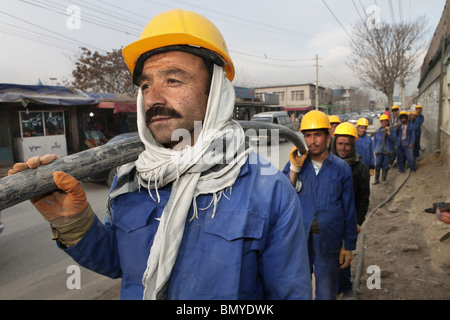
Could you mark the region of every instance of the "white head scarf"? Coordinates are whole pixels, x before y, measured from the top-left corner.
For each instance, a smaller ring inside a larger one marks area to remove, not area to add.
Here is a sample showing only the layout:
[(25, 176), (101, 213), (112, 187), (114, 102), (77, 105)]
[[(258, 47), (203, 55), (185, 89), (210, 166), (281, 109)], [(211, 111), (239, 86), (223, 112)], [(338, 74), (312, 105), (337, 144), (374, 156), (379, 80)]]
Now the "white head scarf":
[[(168, 281), (177, 256), (189, 210), (192, 203), (194, 210), (193, 219), (198, 215), (195, 198), (201, 194), (213, 194), (214, 214), (216, 206), (226, 188), (231, 188), (239, 174), (241, 166), (246, 162), (250, 149), (245, 148), (245, 137), (243, 129), (235, 122), (231, 120), (235, 101), (235, 95), (234, 88), (226, 77), (223, 69), (214, 64), (214, 69), (206, 113), (201, 131), (194, 145), (188, 145), (180, 150), (165, 148), (156, 141), (145, 123), (145, 113), (142, 93), (140, 89), (137, 101), (137, 121), (140, 138), (145, 146), (145, 150), (140, 155), (135, 164), (140, 185), (149, 189), (150, 196), (159, 202), (158, 188), (173, 182), (171, 194), (162, 214), (157, 232), (148, 258), (147, 267), (143, 277), (144, 293), (144, 299), (167, 299)], [(155, 189), (157, 200), (153, 197), (151, 189)], [(222, 150), (225, 142), (227, 146), (226, 150)]]

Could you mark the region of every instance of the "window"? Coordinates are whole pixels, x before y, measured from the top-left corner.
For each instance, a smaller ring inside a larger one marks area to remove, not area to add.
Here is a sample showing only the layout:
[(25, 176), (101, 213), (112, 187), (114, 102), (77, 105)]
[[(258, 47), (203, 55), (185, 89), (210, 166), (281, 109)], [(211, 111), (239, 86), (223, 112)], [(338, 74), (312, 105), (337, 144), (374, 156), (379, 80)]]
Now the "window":
[(20, 112), (20, 118), (22, 129), (22, 136), (25, 137), (45, 136), (56, 135), (65, 135), (64, 124), (64, 116), (62, 111), (39, 111), (37, 112)]
[(285, 92), (283, 91), (279, 92), (273, 92), (274, 95), (275, 93), (278, 97), (279, 101), (284, 101), (285, 99)]
[(44, 134), (43, 123), (42, 112), (21, 112), (21, 120), (23, 137), (43, 136)]
[(63, 112), (59, 112), (57, 111), (55, 112), (44, 112), (45, 127), (46, 131), (46, 135), (64, 135), (64, 121)]
[(292, 91), (291, 94), (292, 101), (299, 101), (304, 100), (304, 90), (298, 90), (296, 91)]

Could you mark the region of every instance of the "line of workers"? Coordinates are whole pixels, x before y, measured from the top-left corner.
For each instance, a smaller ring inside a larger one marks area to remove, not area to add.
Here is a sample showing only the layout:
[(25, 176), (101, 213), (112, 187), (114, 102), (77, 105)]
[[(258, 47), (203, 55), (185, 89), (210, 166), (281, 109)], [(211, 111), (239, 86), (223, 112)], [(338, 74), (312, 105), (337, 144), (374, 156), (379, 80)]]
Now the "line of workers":
[[(391, 111), (387, 107), (384, 113), (379, 116), (380, 126), (374, 133), (367, 134), (367, 129), (369, 125), (368, 119), (364, 118), (360, 118), (357, 122), (356, 126), (359, 138), (356, 142), (356, 152), (360, 155), (363, 162), (370, 171), (371, 175), (375, 174), (375, 178), (372, 184), (379, 184), (381, 175), (381, 183), (386, 183), (386, 179), (389, 169), (393, 166), (395, 159), (399, 172), (405, 173), (405, 163), (414, 173), (416, 170), (416, 161), (419, 156), (420, 149), (421, 126), (425, 120), (422, 114), (423, 106), (417, 105), (413, 111), (400, 111), (399, 106), (395, 105), (391, 107)], [(335, 129), (341, 122), (340, 118), (334, 114), (329, 117), (333, 133)]]
[(344, 299), (354, 299), (351, 277), (351, 251), (356, 249), (356, 240), (368, 210), (370, 194), (370, 177), (375, 174), (374, 185), (380, 182), (385, 184), (388, 171), (396, 158), (399, 172), (404, 172), (406, 161), (413, 172), (416, 168), (415, 162), (418, 155), (420, 143), (420, 127), (423, 122), (422, 107), (418, 104), (413, 112), (400, 111), (398, 106), (392, 106), (392, 115), (388, 109), (379, 118), (381, 126), (372, 133), (366, 132), (370, 122), (365, 118), (360, 118), (355, 125), (349, 122), (342, 122), (337, 115), (328, 116), (317, 110), (310, 111), (303, 117), (300, 126), (308, 150), (302, 155), (295, 147), (290, 151), (289, 160), (282, 172), (288, 176), (298, 195), (302, 208), (304, 227), (308, 235), (308, 252), (311, 270), (315, 279), (315, 299), (336, 299), (336, 295), (343, 295)]

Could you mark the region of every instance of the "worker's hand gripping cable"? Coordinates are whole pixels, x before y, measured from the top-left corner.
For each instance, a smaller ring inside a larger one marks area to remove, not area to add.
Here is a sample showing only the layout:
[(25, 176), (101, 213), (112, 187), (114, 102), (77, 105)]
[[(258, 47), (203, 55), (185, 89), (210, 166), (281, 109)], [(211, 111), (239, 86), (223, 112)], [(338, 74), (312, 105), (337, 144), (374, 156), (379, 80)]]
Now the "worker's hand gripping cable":
[[(60, 171), (55, 171), (53, 174), (53, 180), (59, 190), (32, 198), (31, 197), (30, 201), (42, 215), (45, 220), (49, 222), (52, 228), (52, 238), (59, 241), (67, 247), (75, 245), (89, 229), (93, 222), (94, 216), (90, 206), (86, 199), (86, 195), (80, 184), (80, 182), (70, 175)], [(16, 163), (8, 173), (10, 175), (26, 170), (32, 170), (42, 165), (46, 165), (59, 158), (57, 155), (48, 154), (44, 156), (38, 156), (30, 158), (24, 163)]]
[(301, 188), (302, 188), (302, 184), (300, 180), (298, 180), (298, 174), (300, 171), (306, 159), (308, 154), (308, 153), (307, 149), (303, 154), (303, 155), (300, 154), (298, 149), (295, 145), (291, 151), (289, 155), (290, 164), (290, 169), (289, 178), (296, 191), (296, 192), (300, 192)]

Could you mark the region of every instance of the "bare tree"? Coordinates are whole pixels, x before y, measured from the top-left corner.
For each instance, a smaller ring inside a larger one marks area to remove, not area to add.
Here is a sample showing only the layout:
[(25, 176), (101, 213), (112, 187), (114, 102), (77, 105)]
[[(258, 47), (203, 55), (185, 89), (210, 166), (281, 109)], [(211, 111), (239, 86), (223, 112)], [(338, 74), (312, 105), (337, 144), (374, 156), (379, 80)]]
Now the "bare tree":
[(367, 90), (363, 89), (359, 89), (355, 90), (351, 95), (351, 106), (353, 111), (357, 111), (360, 112), (363, 110), (368, 110), (369, 108), (370, 94)]
[(369, 27), (364, 23), (360, 23), (354, 26), (352, 34), (352, 40), (351, 45), (352, 53), (347, 64), (364, 85), (375, 90), (385, 94), (388, 101), (388, 106), (392, 106), (393, 102), (393, 95), (396, 84), (410, 79), (417, 70), (416, 64), (418, 56), (423, 52), (425, 45), (423, 38), (428, 21), (425, 17), (420, 17), (409, 23), (404, 22), (392, 25), (382, 22), (379, 26), (379, 28)]
[(74, 62), (75, 68), (72, 72), (72, 80), (66, 80), (64, 84), (86, 92), (105, 93), (136, 93), (137, 88), (133, 85), (131, 75), (123, 59), (121, 50), (114, 49), (110, 52), (101, 55), (98, 51), (93, 52), (86, 48), (81, 48), (81, 52)]

